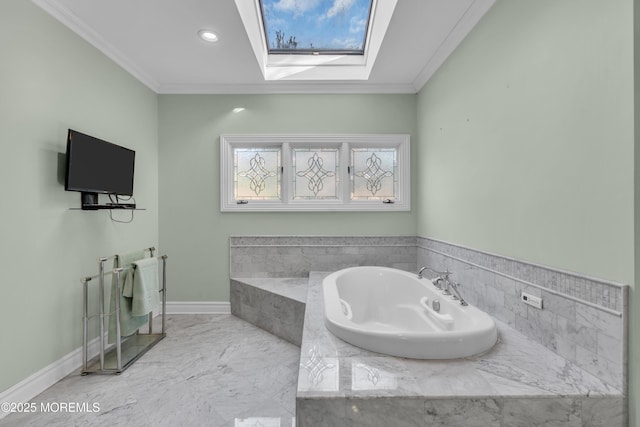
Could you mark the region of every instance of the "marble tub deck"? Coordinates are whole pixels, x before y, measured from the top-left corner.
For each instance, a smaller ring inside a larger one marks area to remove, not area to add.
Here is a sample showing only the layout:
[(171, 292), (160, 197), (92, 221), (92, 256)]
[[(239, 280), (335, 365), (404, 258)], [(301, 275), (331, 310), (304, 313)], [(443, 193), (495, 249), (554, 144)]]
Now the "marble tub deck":
[(497, 322), (500, 336), (498, 344), (489, 352), (469, 358), (442, 361), (405, 359), (381, 355), (350, 345), (331, 334), (324, 326), (321, 284), (327, 273), (310, 273), (302, 343), (296, 405), (297, 426), (347, 426), (356, 425), (379, 426), (524, 426), (547, 425), (570, 426), (626, 426), (625, 400), (621, 392), (501, 322)]
[[(253, 278), (239, 278), (237, 279), (256, 288), (288, 298), (302, 303), (306, 303), (308, 286), (308, 277), (278, 278)], [(233, 278), (230, 280), (237, 280)]]

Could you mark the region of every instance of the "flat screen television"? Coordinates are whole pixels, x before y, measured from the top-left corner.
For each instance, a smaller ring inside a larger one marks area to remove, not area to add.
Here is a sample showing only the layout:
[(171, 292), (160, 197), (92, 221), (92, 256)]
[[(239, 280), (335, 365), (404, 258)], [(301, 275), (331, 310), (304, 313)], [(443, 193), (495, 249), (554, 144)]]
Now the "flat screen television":
[(133, 196), (133, 189), (135, 158), (135, 151), (82, 133), (69, 128), (67, 142), (66, 161), (65, 190), (70, 191), (77, 191), (82, 193), (82, 205), (83, 209), (101, 208), (98, 204), (98, 194), (105, 194), (127, 196)]

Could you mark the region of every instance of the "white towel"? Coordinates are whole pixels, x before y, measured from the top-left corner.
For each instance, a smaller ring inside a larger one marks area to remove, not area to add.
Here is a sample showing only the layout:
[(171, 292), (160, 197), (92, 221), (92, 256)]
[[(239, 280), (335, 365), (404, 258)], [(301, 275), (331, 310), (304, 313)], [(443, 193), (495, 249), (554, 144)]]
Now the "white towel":
[[(136, 251), (134, 252), (119, 254), (114, 260), (113, 268), (121, 267), (125, 269), (121, 275), (121, 286), (119, 300), (120, 298), (120, 322), (121, 336), (126, 337), (133, 334), (148, 321), (148, 316), (134, 316), (132, 313), (132, 287), (133, 279), (132, 275), (133, 269), (132, 262), (144, 258), (144, 251)], [(116, 275), (112, 274), (112, 286), (110, 304), (109, 327), (109, 343), (115, 342), (117, 334), (116, 333)]]
[(121, 290), (122, 296), (131, 298), (133, 294), (133, 269), (130, 265), (135, 261), (144, 259), (144, 249), (139, 251), (136, 251), (122, 254), (118, 254), (116, 259), (114, 262), (114, 268), (117, 267), (125, 268), (121, 275)]
[(159, 286), (158, 263), (157, 258), (148, 258), (132, 262), (135, 268), (133, 274), (132, 316), (139, 316), (144, 315), (158, 308), (160, 303), (159, 298)]

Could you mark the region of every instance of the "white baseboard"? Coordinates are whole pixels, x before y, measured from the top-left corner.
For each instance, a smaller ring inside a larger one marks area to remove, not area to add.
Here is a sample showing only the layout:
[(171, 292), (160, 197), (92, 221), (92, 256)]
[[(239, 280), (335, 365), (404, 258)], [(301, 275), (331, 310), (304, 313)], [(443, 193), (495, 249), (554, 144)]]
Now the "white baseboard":
[(207, 302), (191, 302), (188, 301), (184, 302), (167, 302), (166, 310), (167, 314), (231, 314), (230, 303), (226, 302), (211, 301)]
[[(56, 361), (36, 372), (17, 384), (0, 393), (0, 403), (6, 402), (13, 403), (28, 402), (42, 392), (71, 373), (81, 368), (82, 364), (82, 347), (79, 347)], [(230, 314), (230, 302), (167, 302), (166, 314)], [(99, 336), (89, 342), (88, 355), (89, 360), (99, 354)], [(4, 418), (8, 413), (0, 411), (0, 419)]]
[[(45, 390), (68, 375), (82, 367), (82, 347), (80, 347), (56, 361), (31, 375), (19, 383), (0, 393), (0, 403), (6, 402), (13, 403), (26, 403)], [(89, 360), (99, 354), (99, 336), (89, 342), (88, 349), (88, 358)], [(0, 411), (0, 420), (10, 413)]]

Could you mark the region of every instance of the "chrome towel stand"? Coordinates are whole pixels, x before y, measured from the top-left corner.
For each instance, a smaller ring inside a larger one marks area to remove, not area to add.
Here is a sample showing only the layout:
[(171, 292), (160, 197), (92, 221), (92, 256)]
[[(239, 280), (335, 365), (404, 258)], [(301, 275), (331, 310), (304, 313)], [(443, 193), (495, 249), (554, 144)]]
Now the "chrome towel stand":
[[(83, 355), (82, 376), (93, 373), (104, 374), (120, 374), (157, 343), (166, 336), (166, 261), (169, 256), (165, 255), (155, 257), (162, 261), (162, 286), (159, 291), (162, 295), (161, 306), (162, 324), (161, 333), (153, 333), (153, 312), (148, 313), (148, 333), (136, 332), (133, 336), (121, 338), (120, 305), (120, 300), (122, 281), (122, 273), (132, 266), (119, 267), (111, 271), (105, 271), (105, 262), (115, 259), (117, 255), (107, 257), (102, 257), (98, 259), (99, 274), (80, 278), (83, 285)], [(89, 348), (88, 333), (89, 335), (89, 319), (96, 316), (89, 316), (89, 283), (98, 277), (99, 307), (99, 350), (98, 359), (90, 367), (88, 358)], [(115, 275), (115, 312), (105, 311), (105, 276), (111, 274)], [(108, 348), (105, 344), (106, 335), (105, 318), (110, 315), (116, 315), (116, 330), (115, 345)], [(154, 258), (155, 247), (151, 247), (143, 250), (150, 253), (150, 258)], [(123, 361), (123, 349), (125, 357)]]

